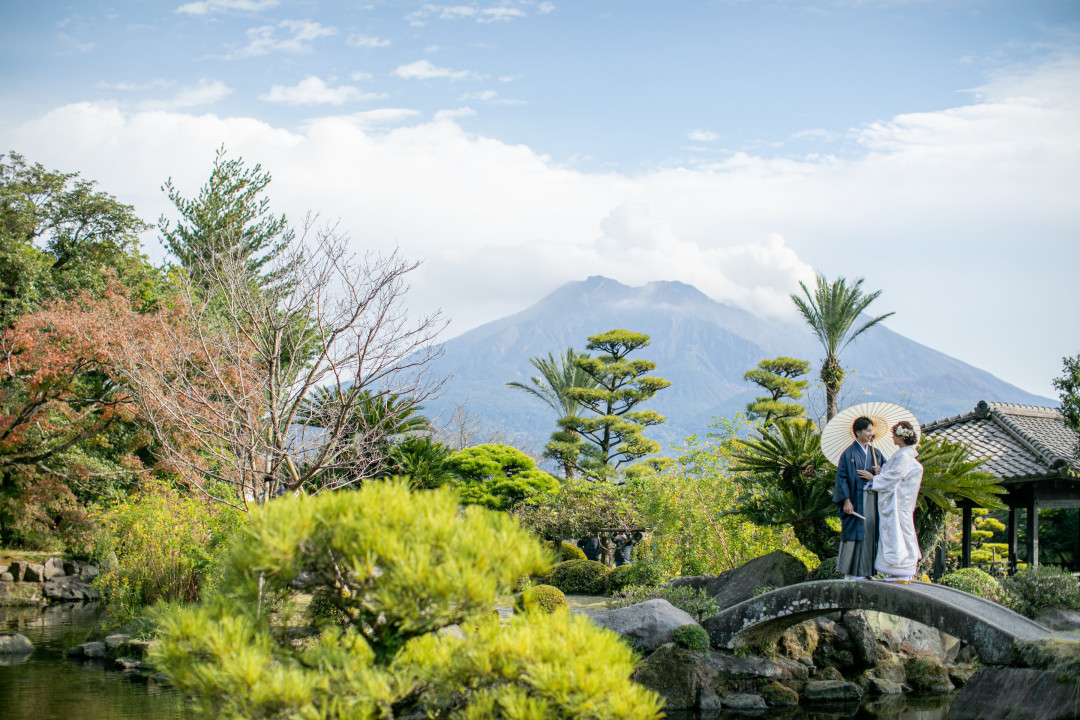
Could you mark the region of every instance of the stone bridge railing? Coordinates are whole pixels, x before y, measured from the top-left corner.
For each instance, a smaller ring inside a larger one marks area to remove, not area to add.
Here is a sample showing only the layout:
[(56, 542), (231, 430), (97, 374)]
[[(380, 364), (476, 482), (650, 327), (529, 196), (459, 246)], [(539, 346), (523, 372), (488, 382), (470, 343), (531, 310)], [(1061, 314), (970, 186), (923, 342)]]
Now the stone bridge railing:
[(871, 610), (907, 618), (938, 629), (970, 644), (985, 664), (1010, 665), (1016, 661), (1016, 649), (1020, 643), (1049, 639), (1053, 634), (1050, 630), (1002, 606), (967, 593), (940, 585), (921, 583), (902, 584), (873, 581), (850, 581), (830, 580), (801, 583), (778, 589), (735, 605), (705, 620), (704, 624), (714, 647), (732, 649), (740, 646), (771, 641), (788, 628), (805, 620), (832, 612), (858, 609)]

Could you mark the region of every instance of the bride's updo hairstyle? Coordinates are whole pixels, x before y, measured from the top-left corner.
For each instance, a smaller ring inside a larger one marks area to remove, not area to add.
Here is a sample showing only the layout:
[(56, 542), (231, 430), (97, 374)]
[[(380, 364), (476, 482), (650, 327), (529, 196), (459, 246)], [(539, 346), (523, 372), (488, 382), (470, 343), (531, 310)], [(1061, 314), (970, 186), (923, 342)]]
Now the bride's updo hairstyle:
[(910, 446), (915, 445), (918, 441), (917, 434), (911, 424), (907, 421), (899, 421), (892, 429), (892, 433), (904, 441), (905, 445)]

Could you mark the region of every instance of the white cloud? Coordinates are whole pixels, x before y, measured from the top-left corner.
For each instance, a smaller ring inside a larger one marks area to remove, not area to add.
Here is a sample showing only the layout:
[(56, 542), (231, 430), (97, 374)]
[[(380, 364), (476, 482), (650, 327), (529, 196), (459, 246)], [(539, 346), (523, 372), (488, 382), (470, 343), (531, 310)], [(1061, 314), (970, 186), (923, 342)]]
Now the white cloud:
[(497, 91), (489, 90), (463, 94), (457, 98), (460, 101), (476, 100), (486, 102), (490, 102), (499, 105), (522, 105), (526, 103), (522, 100), (513, 98), (507, 98), (501, 97)]
[(129, 83), (125, 82), (111, 83), (102, 81), (97, 83), (97, 88), (127, 92), (136, 92), (168, 87), (174, 83), (161, 79), (157, 79), (146, 83)]
[(370, 73), (363, 71), (355, 71), (350, 74), (349, 78), (355, 81), (360, 81), (371, 80), (374, 76)]
[(474, 116), (477, 113), (471, 108), (466, 106), (455, 109), (446, 109), (437, 111), (433, 117), (435, 121), (442, 121)]
[[(482, 8), (476, 5), (447, 5), (425, 4), (421, 9), (407, 14), (406, 18), (412, 25), (421, 26), (426, 24), (430, 18), (446, 20), (473, 19), (479, 23), (507, 22), (515, 18), (525, 17), (526, 13), (518, 8), (507, 5), (501, 5)], [(544, 13), (551, 11), (545, 7), (551, 3), (542, 3), (539, 12)]]
[[(336, 34), (336, 28), (324, 26), (317, 22), (306, 20), (284, 20), (276, 26), (268, 25), (250, 29), (246, 32), (248, 44), (235, 52), (225, 55), (226, 59), (235, 59), (259, 56), (274, 52), (281, 52), (297, 54), (311, 52), (311, 41)], [(285, 37), (279, 37), (278, 29), (286, 30)]]
[(344, 103), (374, 99), (385, 97), (385, 94), (371, 93), (366, 93), (354, 86), (343, 85), (335, 87), (330, 87), (321, 79), (315, 76), (308, 76), (294, 86), (273, 85), (269, 91), (259, 96), (260, 100), (291, 105), (315, 105), (319, 104), (340, 105)]
[(547, 14), (554, 11), (556, 8), (555, 4), (551, 2), (541, 2), (537, 8), (538, 12), (542, 14)]
[(212, 104), (230, 95), (234, 91), (224, 83), (220, 81), (201, 78), (196, 85), (181, 87), (172, 98), (167, 100), (151, 100), (140, 103), (139, 107), (145, 110), (179, 110)]
[(275, 7), (279, 4), (279, 0), (199, 0), (199, 1), (187, 3), (178, 7), (175, 12), (183, 14), (200, 15), (206, 15), (231, 11), (252, 12), (257, 12)]
[(720, 139), (720, 135), (715, 132), (695, 129), (689, 133), (688, 138), (696, 142), (714, 142)]
[(273, 172), (273, 206), (297, 219), (311, 208), (351, 230), (356, 249), (400, 250), (425, 262), (414, 279), (410, 303), (419, 310), (441, 307), (455, 319), (454, 333), (522, 309), (562, 283), (599, 273), (635, 285), (654, 280), (682, 280), (719, 300), (767, 314), (791, 314), (789, 295), (814, 267), (829, 276), (865, 277), (867, 288), (883, 290), (879, 311), (897, 310), (888, 327), (1034, 390), (1048, 391), (1048, 379), (1060, 375), (1060, 356), (1076, 354), (1080, 332), (1058, 309), (1080, 306), (1080, 289), (1072, 277), (1077, 259), (1075, 237), (1080, 218), (1080, 62), (1072, 60), (1001, 78), (978, 89), (982, 100), (940, 112), (908, 114), (853, 130), (865, 151), (847, 156), (804, 160), (758, 157), (743, 152), (703, 167), (671, 167), (632, 174), (574, 171), (525, 146), (467, 133), (452, 118), (464, 109), (444, 111), (423, 122), (413, 109), (391, 108), (311, 120), (294, 132), (251, 119), (156, 111), (131, 111), (110, 103), (67, 105), (4, 131), (10, 145), (47, 166), (80, 171), (150, 219), (170, 210), (157, 188), (170, 175), (183, 192), (194, 192), (204, 181), (216, 147), (222, 145)]
[(351, 34), (346, 42), (351, 46), (363, 48), (378, 48), (391, 46), (391, 41), (377, 37), (368, 36), (361, 34)]
[(73, 55), (86, 53), (92, 51), (96, 46), (96, 42), (92, 41), (83, 42), (65, 33), (62, 32), (57, 35), (60, 52), (65, 55)]
[(446, 68), (438, 68), (427, 59), (423, 59), (418, 61), (400, 66), (393, 71), (394, 75), (406, 79), (423, 79), (446, 78), (452, 80), (457, 80), (475, 76), (470, 71), (464, 70), (457, 71)]

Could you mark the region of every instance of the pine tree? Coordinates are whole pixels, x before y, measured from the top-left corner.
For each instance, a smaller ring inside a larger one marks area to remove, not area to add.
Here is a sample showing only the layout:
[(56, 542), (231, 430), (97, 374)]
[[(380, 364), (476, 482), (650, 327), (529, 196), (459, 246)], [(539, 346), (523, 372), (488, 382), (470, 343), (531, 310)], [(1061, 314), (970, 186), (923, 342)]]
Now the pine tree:
[(163, 215), (159, 221), (164, 243), (198, 284), (209, 267), (219, 267), (226, 257), (233, 263), (238, 262), (245, 266), (249, 279), (262, 286), (283, 280), (281, 271), (269, 273), (264, 269), (281, 254), (295, 237), (284, 216), (270, 214), (269, 199), (264, 193), (271, 180), (271, 174), (262, 171), (261, 164), (247, 169), (242, 158), (228, 159), (223, 145), (217, 150), (210, 178), (194, 199), (186, 199), (168, 178), (162, 187), (182, 218), (174, 225)]
[(795, 403), (783, 402), (784, 398), (799, 400), (809, 381), (796, 379), (809, 372), (809, 362), (783, 356), (772, 359), (762, 360), (755, 369), (747, 371), (744, 375), (744, 379), (757, 385), (769, 393), (768, 396), (759, 397), (747, 405), (749, 419), (761, 418), (763, 427), (767, 427), (775, 420), (782, 418), (803, 418), (807, 412), (803, 406)]
[(566, 391), (567, 396), (579, 403), (587, 415), (569, 414), (558, 421), (561, 431), (554, 434), (544, 454), (592, 478), (610, 477), (621, 465), (659, 451), (659, 443), (643, 436), (644, 428), (665, 422), (665, 418), (654, 411), (634, 409), (672, 383), (664, 379), (647, 375), (657, 366), (649, 360), (628, 360), (631, 353), (650, 344), (648, 335), (618, 329), (589, 337), (587, 349), (601, 353), (598, 357), (579, 357), (576, 363), (596, 384), (595, 388), (575, 387)]

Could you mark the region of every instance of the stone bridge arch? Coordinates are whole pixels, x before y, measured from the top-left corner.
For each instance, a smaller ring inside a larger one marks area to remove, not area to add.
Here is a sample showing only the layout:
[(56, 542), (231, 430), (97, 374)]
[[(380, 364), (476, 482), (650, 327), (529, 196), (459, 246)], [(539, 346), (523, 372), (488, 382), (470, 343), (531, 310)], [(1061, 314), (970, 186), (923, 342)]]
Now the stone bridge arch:
[(732, 649), (744, 645), (769, 642), (793, 625), (828, 613), (856, 609), (871, 610), (904, 617), (938, 629), (969, 643), (986, 664), (1011, 665), (1016, 661), (1015, 650), (1020, 643), (1049, 639), (1054, 633), (1041, 625), (997, 604), (967, 593), (940, 585), (917, 582), (902, 584), (884, 582), (827, 580), (801, 583), (778, 589), (735, 605), (707, 619), (703, 623), (714, 647)]

